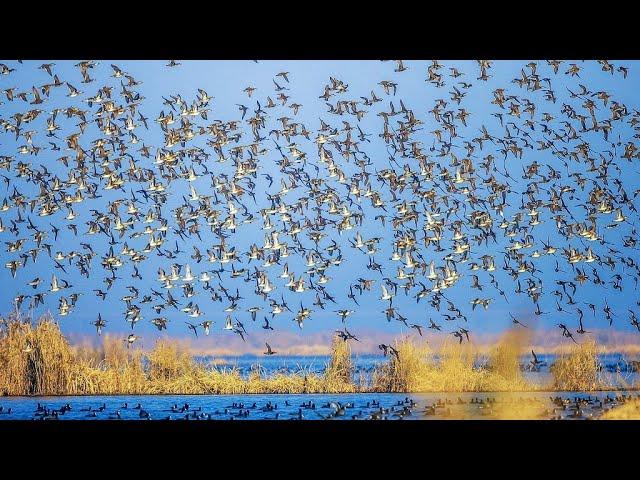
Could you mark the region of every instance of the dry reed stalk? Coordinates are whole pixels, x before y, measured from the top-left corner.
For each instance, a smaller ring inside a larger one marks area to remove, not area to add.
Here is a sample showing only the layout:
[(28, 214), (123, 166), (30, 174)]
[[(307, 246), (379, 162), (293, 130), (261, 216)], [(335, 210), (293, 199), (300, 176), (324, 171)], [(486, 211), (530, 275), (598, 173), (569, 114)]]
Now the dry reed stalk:
[(597, 346), (595, 340), (587, 340), (579, 344), (572, 345), (561, 353), (550, 369), (554, 380), (553, 388), (556, 390), (577, 391), (587, 391), (596, 390), (603, 387), (600, 381), (599, 369), (600, 370), (597, 357)]
[(519, 360), (524, 344), (519, 333), (507, 332), (490, 355), (488, 368), (477, 367), (478, 356), (470, 344), (460, 344), (456, 342), (444, 341), (436, 357), (425, 343), (417, 343), (411, 338), (403, 338), (395, 342), (394, 346), (399, 356), (390, 356), (389, 361), (376, 368), (373, 377), (373, 391), (412, 392), (454, 392), (477, 391), (524, 391), (534, 389), (534, 386), (527, 383), (521, 374)]

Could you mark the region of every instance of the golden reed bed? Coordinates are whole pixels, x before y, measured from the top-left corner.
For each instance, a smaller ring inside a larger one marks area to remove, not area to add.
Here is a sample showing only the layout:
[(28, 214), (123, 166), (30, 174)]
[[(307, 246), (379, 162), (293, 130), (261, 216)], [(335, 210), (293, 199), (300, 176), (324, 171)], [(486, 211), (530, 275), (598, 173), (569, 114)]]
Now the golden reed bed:
[[(349, 343), (334, 337), (331, 357), (323, 374), (308, 372), (263, 375), (259, 367), (244, 379), (235, 368), (222, 369), (196, 362), (190, 353), (176, 341), (166, 339), (158, 340), (152, 350), (127, 349), (121, 339), (105, 336), (101, 348), (74, 347), (67, 340), (52, 317), (45, 316), (34, 322), (17, 314), (4, 321), (0, 327), (0, 395), (100, 395), (123, 394), (243, 394), (266, 393), (433, 392), (502, 392), (548, 390), (592, 391), (620, 388), (620, 379), (616, 380), (616, 387), (599, 371), (597, 359), (598, 348), (594, 341), (568, 346), (551, 367), (552, 384), (533, 384), (525, 379), (519, 364), (522, 355), (530, 351), (525, 334), (515, 331), (508, 331), (491, 350), (485, 367), (477, 367), (478, 355), (469, 344), (445, 343), (435, 352), (425, 343), (406, 337), (396, 340), (395, 347), (399, 353), (377, 367), (371, 376), (353, 379), (354, 367)], [(637, 385), (623, 385), (630, 390)]]

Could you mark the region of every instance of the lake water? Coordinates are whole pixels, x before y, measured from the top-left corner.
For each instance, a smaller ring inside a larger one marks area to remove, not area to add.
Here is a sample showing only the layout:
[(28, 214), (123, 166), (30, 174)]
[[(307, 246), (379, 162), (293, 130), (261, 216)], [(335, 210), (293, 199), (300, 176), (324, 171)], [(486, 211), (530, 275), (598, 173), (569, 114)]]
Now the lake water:
[(463, 418), (480, 419), (497, 418), (495, 412), (504, 405), (515, 411), (536, 405), (545, 410), (535, 418), (556, 419), (583, 419), (596, 418), (604, 411), (621, 403), (621, 392), (572, 393), (537, 392), (504, 394), (489, 393), (379, 394), (362, 393), (356, 394), (260, 395), (209, 395), (107, 396), (11, 397), (0, 398), (0, 420), (246, 420), (320, 420), (330, 418), (340, 420), (422, 420)]

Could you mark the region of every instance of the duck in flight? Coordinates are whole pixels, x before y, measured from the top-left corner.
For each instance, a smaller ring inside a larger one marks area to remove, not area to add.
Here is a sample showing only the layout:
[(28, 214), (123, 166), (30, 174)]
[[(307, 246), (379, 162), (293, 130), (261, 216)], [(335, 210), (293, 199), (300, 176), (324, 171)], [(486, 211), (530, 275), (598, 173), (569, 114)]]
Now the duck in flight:
[(264, 351), (264, 355), (273, 355), (277, 353), (278, 352), (273, 351), (269, 343), (267, 342), (265, 342), (266, 347), (267, 349), (265, 353)]
[[(214, 331), (213, 321), (196, 322), (211, 309), (229, 315), (220, 328), (245, 338), (244, 317), (255, 321), (261, 308), (270, 308), (272, 318), (248, 327), (271, 330), (274, 317), (295, 321), (300, 328), (330, 310), (343, 324), (374, 303), (379, 317), (399, 321), (423, 335), (412, 308), (421, 302), (447, 322), (472, 322), (500, 304), (515, 326), (529, 328), (509, 310), (515, 299), (530, 301), (536, 317), (548, 316), (548, 306), (555, 304), (558, 316), (579, 315), (576, 332), (561, 327), (564, 339), (587, 333), (580, 303), (592, 310), (594, 332), (601, 312), (609, 327), (631, 306), (626, 329), (640, 331), (636, 305), (627, 305), (627, 294), (640, 280), (640, 266), (635, 254), (639, 235), (632, 220), (637, 211), (636, 177), (625, 167), (640, 157), (638, 108), (620, 97), (621, 86), (633, 79), (634, 69), (611, 61), (571, 63), (557, 61), (502, 64), (500, 72), (513, 70), (513, 78), (502, 77), (491, 61), (481, 60), (468, 67), (451, 62), (426, 62), (423, 69), (398, 60), (380, 64), (379, 74), (356, 86), (332, 74), (310, 98), (298, 92), (292, 67), (244, 88), (248, 104), (203, 85), (145, 97), (146, 83), (122, 66), (82, 60), (67, 71), (58, 64), (3, 63), (0, 72), (7, 82), (34, 73), (34, 81), (1, 90), (12, 110), (0, 114), (2, 187), (0, 231), (5, 237), (4, 277), (16, 287), (16, 307), (57, 308), (61, 318), (72, 319), (87, 305), (89, 289), (134, 329), (149, 322), (161, 331), (183, 328), (194, 333)], [(425, 92), (444, 92), (421, 105), (405, 84), (415, 74)], [(158, 81), (184, 73), (176, 60), (158, 63)], [(229, 118), (212, 118), (214, 98), (233, 107)], [(304, 307), (292, 313), (287, 303), (309, 294), (316, 312)], [(100, 315), (92, 324), (100, 336), (106, 323)], [(450, 334), (469, 342), (468, 330), (460, 328)], [(55, 271), (50, 284), (42, 272), (32, 273), (31, 268)], [(340, 335), (344, 340), (358, 340), (345, 328)], [(430, 319), (428, 328), (437, 333), (442, 327)], [(469, 100), (479, 95), (487, 99), (476, 105)]]

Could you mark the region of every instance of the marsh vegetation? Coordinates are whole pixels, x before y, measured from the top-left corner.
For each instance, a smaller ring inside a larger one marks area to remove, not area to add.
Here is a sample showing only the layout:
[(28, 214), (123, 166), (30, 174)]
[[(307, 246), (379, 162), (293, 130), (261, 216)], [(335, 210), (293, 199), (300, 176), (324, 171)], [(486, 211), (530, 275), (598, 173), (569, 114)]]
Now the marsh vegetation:
[(598, 346), (592, 341), (566, 347), (551, 367), (552, 384), (535, 384), (525, 378), (522, 371), (521, 358), (528, 350), (526, 339), (513, 331), (507, 332), (491, 350), (484, 363), (479, 363), (479, 355), (471, 345), (446, 342), (436, 350), (410, 336), (396, 339), (394, 346), (398, 354), (389, 356), (375, 368), (369, 378), (354, 376), (354, 364), (350, 344), (337, 337), (333, 339), (331, 356), (322, 373), (307, 371), (267, 373), (258, 365), (245, 377), (235, 367), (224, 367), (196, 361), (186, 346), (176, 340), (159, 339), (149, 351), (136, 348), (128, 349), (122, 339), (105, 335), (99, 347), (75, 346), (68, 341), (53, 318), (47, 314), (36, 321), (19, 314), (13, 314), (0, 325), (0, 395), (105, 395), (128, 394), (223, 394), (397, 392), (508, 392), (546, 390), (590, 391), (608, 389), (612, 387), (601, 374), (597, 358)]

